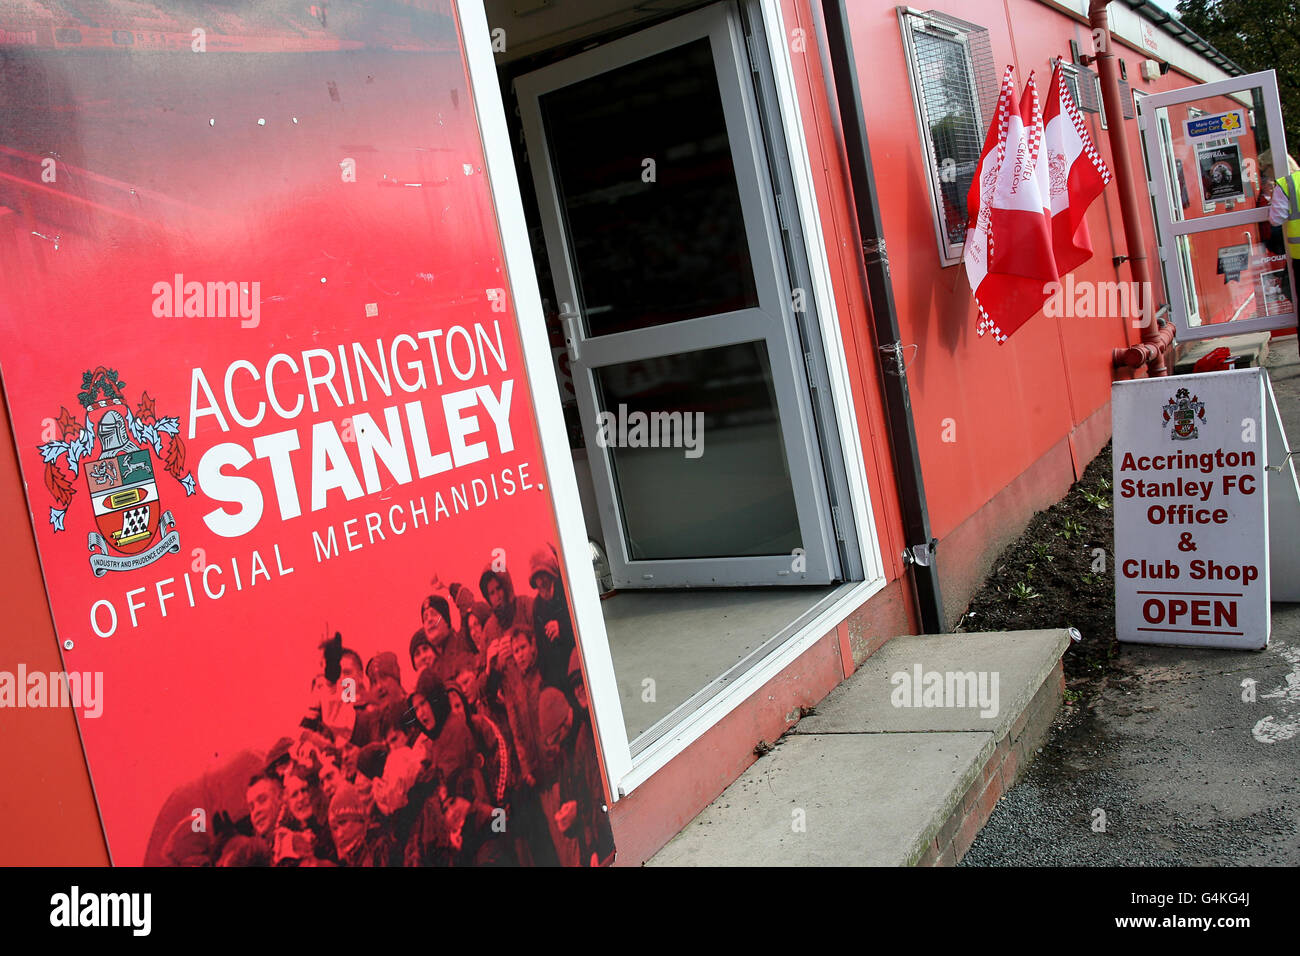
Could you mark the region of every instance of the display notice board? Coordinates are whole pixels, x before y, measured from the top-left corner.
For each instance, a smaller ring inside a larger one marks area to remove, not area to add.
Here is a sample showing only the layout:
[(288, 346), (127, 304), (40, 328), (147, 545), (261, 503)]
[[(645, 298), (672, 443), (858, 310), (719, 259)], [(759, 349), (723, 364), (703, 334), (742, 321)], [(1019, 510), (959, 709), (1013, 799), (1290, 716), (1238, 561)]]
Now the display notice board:
[(4, 52), (0, 163), (0, 367), (65, 673), (0, 675), (0, 707), (46, 706), (60, 694), (74, 707), (110, 853), (115, 864), (432, 865), (599, 863), (613, 858), (605, 791), (551, 497), (458, 21), (448, 3), (174, 4), (99, 4), (114, 30), (24, 28)]
[(1117, 638), (1127, 642), (1250, 649), (1265, 648), (1270, 637), (1270, 600), (1300, 601), (1300, 489), (1266, 371), (1258, 368), (1119, 382), (1112, 385), (1116, 609)]

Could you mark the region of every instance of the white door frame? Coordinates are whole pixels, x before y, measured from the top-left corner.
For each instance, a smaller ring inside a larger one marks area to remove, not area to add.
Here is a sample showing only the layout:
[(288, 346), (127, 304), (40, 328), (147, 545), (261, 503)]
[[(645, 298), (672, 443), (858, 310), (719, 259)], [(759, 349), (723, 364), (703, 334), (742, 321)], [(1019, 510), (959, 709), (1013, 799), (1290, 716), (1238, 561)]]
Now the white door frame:
[[(1293, 310), (1284, 314), (1210, 324), (1190, 325), (1188, 321), (1188, 284), (1193, 278), (1185, 274), (1181, 237), (1227, 228), (1249, 229), (1268, 220), (1268, 206), (1250, 207), (1235, 211), (1175, 220), (1171, 210), (1181, 203), (1178, 182), (1171, 181), (1173, 156), (1167, 156), (1157, 111), (1163, 108), (1217, 96), (1229, 96), (1260, 88), (1263, 95), (1265, 120), (1268, 126), (1271, 150), (1274, 156), (1287, 155), (1275, 74), (1273, 69), (1146, 96), (1138, 118), (1147, 149), (1157, 150), (1158, 156), (1147, 156), (1155, 187), (1157, 225), (1167, 239), (1161, 250), (1162, 257), (1172, 256), (1180, 261), (1166, 269), (1170, 309), (1179, 340), (1187, 341), (1294, 327), (1297, 322), (1296, 304), (1300, 290), (1292, 289)], [(1199, 175), (1199, 171), (1186, 171), (1185, 176)]]
[(615, 800), (631, 793), (825, 636), (827, 632), (886, 585), (864, 457), (827, 250), (818, 209), (811, 162), (779, 0), (755, 0), (761, 12), (781, 105), (781, 122), (793, 168), (798, 214), (803, 227), (820, 333), (823, 339), (857, 533), (855, 547), (860, 549), (866, 579), (835, 591), (834, 601), (770, 655), (633, 760), (600, 601), (588, 555), (587, 537), (520, 193), (492, 49), (491, 34), (481, 0), (456, 0), (456, 9), (505, 262), (507, 286), (515, 308), (529, 389), (558, 524), (561, 552), (607, 781)]

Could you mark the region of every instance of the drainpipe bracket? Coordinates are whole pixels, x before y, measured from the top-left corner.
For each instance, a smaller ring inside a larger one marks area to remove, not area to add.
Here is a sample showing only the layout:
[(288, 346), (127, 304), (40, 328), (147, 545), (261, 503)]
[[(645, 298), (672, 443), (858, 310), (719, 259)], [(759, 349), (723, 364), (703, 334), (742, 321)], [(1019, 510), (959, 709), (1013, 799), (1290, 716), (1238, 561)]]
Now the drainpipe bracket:
[(913, 349), (910, 359), (914, 359), (919, 349), (919, 344), (913, 343), (905, 346), (900, 342), (896, 341), (887, 345), (880, 346), (878, 350), (892, 357), (893, 368), (885, 367), (884, 372), (901, 377), (905, 375), (908, 367), (908, 360), (904, 354), (906, 349)]
[(937, 548), (937, 538), (931, 538), (928, 544), (920, 544), (911, 546), (902, 552), (902, 560), (906, 566), (917, 565), (923, 567), (931, 567)]

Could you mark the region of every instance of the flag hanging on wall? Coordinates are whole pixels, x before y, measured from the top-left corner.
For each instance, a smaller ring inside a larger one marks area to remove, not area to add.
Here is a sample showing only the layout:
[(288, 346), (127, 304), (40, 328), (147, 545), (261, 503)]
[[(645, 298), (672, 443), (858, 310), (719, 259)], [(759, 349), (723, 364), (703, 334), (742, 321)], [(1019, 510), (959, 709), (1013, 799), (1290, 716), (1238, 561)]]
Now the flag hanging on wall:
[(1048, 295), (1048, 284), (1059, 280), (1053, 249), (1049, 203), (1050, 184), (1045, 154), (1043, 116), (1032, 72), (1018, 106), (1015, 101), (1014, 66), (1005, 69), (997, 108), (984, 145), (977, 176), (968, 195), (968, 227), (964, 255), (966, 270), (979, 310), (978, 334), (992, 333), (997, 342), (1002, 343), (1041, 308)]
[(1059, 61), (1054, 70), (1044, 112), (1046, 153), (1049, 167), (1051, 219), (1054, 255), (1058, 273), (1063, 276), (1091, 258), (1093, 251), (1085, 216), (1088, 207), (1110, 181), (1111, 174), (1092, 141), (1085, 122), (1066, 85)]

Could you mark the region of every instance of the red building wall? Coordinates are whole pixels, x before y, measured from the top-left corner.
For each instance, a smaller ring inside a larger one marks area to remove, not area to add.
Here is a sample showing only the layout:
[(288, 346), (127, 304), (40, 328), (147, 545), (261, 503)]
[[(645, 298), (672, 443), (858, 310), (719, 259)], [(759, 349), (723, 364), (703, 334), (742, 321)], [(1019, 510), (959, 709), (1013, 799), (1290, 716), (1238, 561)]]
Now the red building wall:
[[(915, 119), (909, 73), (896, 8), (888, 3), (849, 3), (852, 35), (891, 263), (903, 344), (918, 345), (908, 371), (933, 530), (940, 539), (939, 564), (950, 614), (958, 613), (981, 565), (996, 554), (997, 535), (1014, 537), (1031, 511), (1056, 498), (1108, 438), (1112, 348), (1139, 341), (1139, 332), (1122, 317), (1049, 318), (1040, 312), (1002, 346), (975, 334), (976, 309), (963, 266), (941, 266), (927, 181), (928, 164)], [(1051, 57), (1071, 58), (1070, 41), (1092, 53), (1091, 27), (1055, 8), (1034, 0), (935, 0), (933, 8), (988, 29), (996, 72), (1013, 63), (1021, 86), (1032, 70), (1043, 91), (1051, 76)], [(1116, 187), (1112, 184), (1089, 209), (1088, 219), (1095, 255), (1073, 273), (1076, 282), (1129, 282), (1128, 266), (1111, 264), (1125, 247)], [(1140, 79), (1138, 64), (1148, 55), (1117, 40), (1118, 56), (1127, 62), (1129, 81), (1142, 92), (1155, 93), (1194, 84), (1175, 69), (1152, 84)], [(1145, 243), (1156, 276), (1156, 303), (1165, 301), (1149, 205), (1143, 207)], [(1133, 171), (1146, 195), (1137, 120), (1110, 116), (1109, 121), (1128, 123)], [(1088, 114), (1091, 135), (1107, 162), (1113, 165), (1110, 142), (1097, 114)], [(1011, 490), (1014, 501), (996, 500)]]

